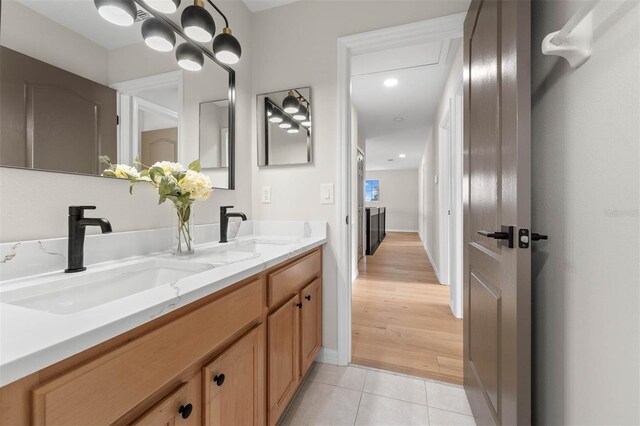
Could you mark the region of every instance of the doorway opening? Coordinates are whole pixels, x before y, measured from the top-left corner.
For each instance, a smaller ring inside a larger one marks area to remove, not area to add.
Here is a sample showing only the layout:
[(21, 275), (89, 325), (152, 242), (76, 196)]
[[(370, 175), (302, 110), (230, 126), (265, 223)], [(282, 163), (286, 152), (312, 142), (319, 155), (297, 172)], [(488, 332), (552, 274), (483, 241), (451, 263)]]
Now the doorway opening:
[(341, 154), (343, 165), (341, 212), (353, 218), (342, 233), (342, 250), (350, 254), (341, 266), (338, 300), (338, 364), (345, 365), (351, 363), (462, 384), (462, 360), (461, 281), (462, 217), (462, 103), (462, 67), (461, 40), (464, 15), (460, 14), (413, 24), (346, 37), (339, 40), (339, 121), (343, 144)]

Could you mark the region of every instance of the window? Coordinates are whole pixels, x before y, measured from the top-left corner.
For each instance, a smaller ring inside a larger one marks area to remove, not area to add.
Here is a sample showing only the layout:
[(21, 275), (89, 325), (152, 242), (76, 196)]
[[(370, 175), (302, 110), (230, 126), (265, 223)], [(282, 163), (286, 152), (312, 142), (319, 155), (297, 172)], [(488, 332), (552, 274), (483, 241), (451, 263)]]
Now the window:
[(380, 200), (379, 195), (379, 180), (365, 180), (365, 202), (375, 202)]

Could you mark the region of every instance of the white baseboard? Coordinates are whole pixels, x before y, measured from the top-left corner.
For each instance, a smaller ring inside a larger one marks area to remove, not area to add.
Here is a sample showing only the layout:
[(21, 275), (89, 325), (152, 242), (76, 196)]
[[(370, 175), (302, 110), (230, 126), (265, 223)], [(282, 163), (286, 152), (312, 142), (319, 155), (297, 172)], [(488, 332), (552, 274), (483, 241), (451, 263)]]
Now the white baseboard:
[(429, 251), (426, 241), (423, 245), (425, 251), (436, 275), (440, 284), (443, 284), (441, 278), (440, 279), (440, 274), (431, 254)]
[(416, 229), (386, 229), (386, 232), (393, 232), (410, 233), (418, 233), (418, 230)]
[(336, 365), (338, 364), (337, 359), (337, 351), (333, 349), (322, 347), (319, 352), (316, 358), (316, 362), (321, 362), (323, 363)]

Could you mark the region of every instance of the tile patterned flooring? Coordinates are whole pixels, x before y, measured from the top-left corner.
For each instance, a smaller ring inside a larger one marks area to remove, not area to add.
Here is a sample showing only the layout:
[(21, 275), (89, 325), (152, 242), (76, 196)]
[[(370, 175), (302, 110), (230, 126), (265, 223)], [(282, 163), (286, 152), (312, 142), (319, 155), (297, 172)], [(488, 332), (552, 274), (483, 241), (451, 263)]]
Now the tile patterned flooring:
[(316, 363), (303, 384), (299, 392), (281, 421), (281, 425), (365, 425), (369, 426), (446, 425), (475, 426), (467, 398), (461, 386), (383, 371), (354, 365), (343, 367), (320, 363)]

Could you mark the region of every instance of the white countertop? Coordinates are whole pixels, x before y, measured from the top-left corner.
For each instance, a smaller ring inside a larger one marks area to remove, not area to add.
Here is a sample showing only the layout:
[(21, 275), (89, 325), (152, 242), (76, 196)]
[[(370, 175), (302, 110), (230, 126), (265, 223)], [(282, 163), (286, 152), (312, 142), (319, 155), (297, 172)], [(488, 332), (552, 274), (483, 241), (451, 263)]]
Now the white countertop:
[[(198, 255), (204, 248), (232, 248), (246, 240), (257, 238), (280, 240), (281, 244), (265, 244), (252, 257), (196, 273), (172, 283), (149, 289), (84, 310), (68, 314), (59, 314), (31, 309), (2, 302), (2, 292), (23, 286), (27, 288), (35, 283), (68, 275), (60, 269), (35, 275), (0, 281), (0, 386), (6, 385), (148, 322), (165, 314), (202, 298), (321, 245), (326, 242), (326, 222), (251, 222), (242, 224), (246, 232), (238, 232), (239, 237), (230, 240), (228, 245), (209, 242), (195, 247), (196, 254), (184, 262), (202, 262)], [(23, 265), (35, 264), (33, 259), (24, 259), (27, 253), (41, 251), (51, 256), (66, 257), (61, 253), (51, 251), (50, 247), (61, 247), (60, 238), (56, 240), (1, 244), (2, 267), (22, 255), (15, 247), (23, 243)], [(181, 259), (165, 252), (125, 258), (87, 265), (88, 271), (97, 272), (143, 259)], [(140, 239), (139, 232), (123, 233), (115, 240), (121, 245), (123, 237), (131, 244)], [(100, 236), (93, 237), (93, 250), (99, 250)], [(6, 268), (7, 275), (13, 276), (17, 273)], [(29, 245), (38, 249), (28, 249)], [(210, 234), (215, 237), (215, 230)]]

